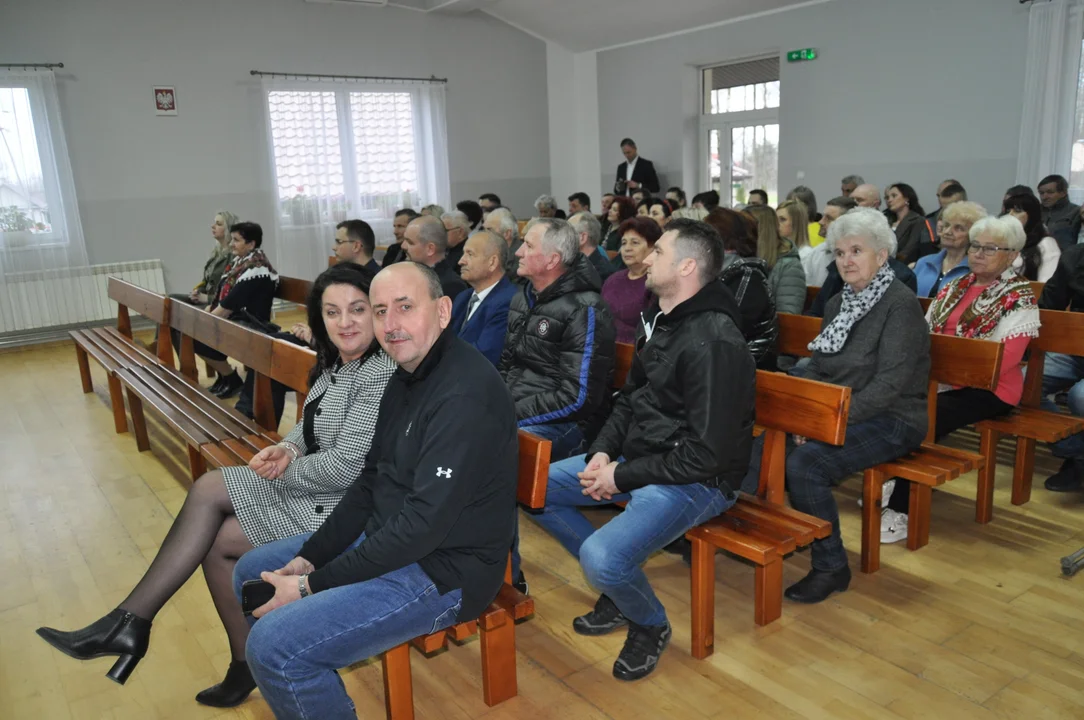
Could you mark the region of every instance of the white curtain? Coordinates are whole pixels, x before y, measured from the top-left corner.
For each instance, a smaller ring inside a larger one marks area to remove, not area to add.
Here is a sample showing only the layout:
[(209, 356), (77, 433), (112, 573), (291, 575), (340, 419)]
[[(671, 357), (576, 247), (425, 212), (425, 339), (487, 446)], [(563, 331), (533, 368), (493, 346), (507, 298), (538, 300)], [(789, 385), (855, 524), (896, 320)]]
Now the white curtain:
[(1077, 92), (1080, 73), (1081, 49), (1084, 38), (1084, 2), (1080, 0), (1053, 0), (1049, 2), (1035, 2), (1030, 8), (1022, 119), (1016, 181), (1034, 187), (1043, 176), (1056, 173), (1068, 178), (1070, 174), (1074, 137)]
[(450, 200), (444, 84), (435, 83), (336, 81), (301, 78), (264, 78), (263, 85), (275, 216), (273, 265), (283, 274), (313, 280), (326, 266), (333, 247), (336, 224), (347, 219), (363, 219), (374, 228), (377, 246), (393, 243), (392, 222), (397, 209), (436, 203), (448, 208)]

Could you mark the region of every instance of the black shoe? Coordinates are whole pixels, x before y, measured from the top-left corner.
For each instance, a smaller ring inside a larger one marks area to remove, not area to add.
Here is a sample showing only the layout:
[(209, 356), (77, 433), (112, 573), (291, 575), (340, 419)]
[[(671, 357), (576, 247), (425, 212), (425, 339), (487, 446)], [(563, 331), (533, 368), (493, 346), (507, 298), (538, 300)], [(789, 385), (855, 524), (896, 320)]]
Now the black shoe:
[(839, 570), (833, 571), (819, 571), (814, 569), (809, 572), (806, 577), (786, 589), (784, 596), (792, 601), (809, 604), (822, 602), (834, 592), (846, 590), (852, 577), (848, 565)]
[(630, 623), (627, 640), (613, 667), (613, 676), (619, 680), (632, 681), (645, 677), (655, 670), (662, 653), (669, 644), (672, 633), (670, 624), (654, 627), (645, 627)]
[(516, 579), (512, 584), (514, 588), (524, 595), (529, 595), (529, 586), (522, 571), (521, 571)]
[(234, 707), (242, 703), (257, 686), (245, 661), (233, 661), (230, 665), (223, 681), (197, 694), (196, 701), (204, 705), (215, 707), (226, 708)]
[(228, 399), (238, 394), (244, 386), (244, 381), (235, 370), (231, 375), (225, 377), (223, 381), (223, 385), (221, 389), (213, 394), (220, 399)]
[(666, 552), (680, 556), (686, 565), (691, 565), (691, 552), (692, 546), (690, 541), (683, 536), (677, 539), (663, 548)]
[(1065, 460), (1058, 472), (1051, 476), (1045, 481), (1044, 486), (1047, 490), (1054, 492), (1072, 492), (1081, 490), (1084, 486), (1084, 481), (1083, 477), (1084, 469), (1075, 459), (1071, 458)]
[(44, 627), (37, 629), (37, 634), (57, 649), (74, 658), (83, 660), (110, 655), (120, 656), (106, 676), (123, 685), (147, 651), (152, 622), (118, 608), (89, 626), (78, 631), (66, 632)]
[(629, 624), (627, 618), (623, 616), (611, 599), (601, 594), (592, 611), (574, 619), (572, 624), (574, 631), (581, 635), (594, 636), (606, 634)]
[(208, 388), (208, 392), (215, 394), (223, 389), (225, 377), (219, 374), (216, 379), (214, 383)]

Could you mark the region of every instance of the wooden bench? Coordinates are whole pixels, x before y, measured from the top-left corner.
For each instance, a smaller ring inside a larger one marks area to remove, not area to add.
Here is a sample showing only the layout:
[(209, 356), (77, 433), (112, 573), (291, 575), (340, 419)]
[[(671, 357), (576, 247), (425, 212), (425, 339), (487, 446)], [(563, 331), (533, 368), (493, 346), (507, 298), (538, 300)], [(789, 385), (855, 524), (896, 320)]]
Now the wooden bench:
[(1046, 353), (1055, 352), (1073, 355), (1084, 355), (1084, 314), (1052, 310), (1040, 310), (1041, 326), (1038, 337), (1030, 343), (1021, 405), (1005, 416), (979, 422), (975, 426), (980, 433), (981, 442), (980, 451), (986, 459), (986, 468), (980, 475), (980, 491), (976, 511), (976, 522), (987, 523), (992, 519), (994, 476), (997, 444), (1003, 437), (1016, 436), (1016, 445), (1011, 502), (1015, 505), (1022, 505), (1030, 500), (1036, 442), (1053, 443), (1084, 430), (1084, 418), (1038, 409), (1042, 399), (1042, 379)]
[(278, 284), (274, 297), (303, 306), (307, 305), (308, 299), (312, 286), (312, 282), (305, 280), (280, 275)]
[[(495, 600), (478, 619), (457, 624), (435, 633), (419, 637), (388, 650), (382, 656), (382, 664), (387, 720), (413, 720), (414, 713), (409, 649), (411, 645), (427, 656), (446, 647), (449, 640), (460, 643), (480, 632), (483, 690), (483, 700), (489, 708), (517, 695), (517, 682), (514, 622), (526, 618), (534, 613), (534, 600), (511, 586), (511, 563), (509, 559), (504, 582)], [(534, 510), (544, 507), (552, 442), (519, 430), (519, 460), (517, 484), (517, 501)]]
[(754, 621), (758, 625), (765, 625), (779, 619), (782, 609), (782, 560), (788, 554), (832, 534), (831, 524), (783, 505), (786, 460), (785, 447), (787, 434), (800, 434), (809, 439), (836, 445), (844, 443), (851, 389), (757, 370), (756, 405), (757, 423), (765, 429), (758, 491), (755, 497), (740, 493), (737, 502), (725, 513), (689, 531), (685, 536), (692, 542), (691, 605), (692, 635), (692, 655), (701, 660), (714, 652), (714, 618), (715, 550), (721, 549), (755, 563)]
[(108, 297), (118, 303), (118, 317), (116, 330), (111, 332), (109, 328), (90, 328), (73, 330), (68, 333), (75, 343), (76, 352), (83, 392), (91, 393), (93, 389), (89, 358), (93, 358), (106, 371), (116, 433), (125, 433), (128, 429), (123, 396), (122, 384), (116, 373), (130, 365), (131, 361), (127, 353), (117, 353), (115, 345), (119, 344), (127, 348), (137, 347), (132, 338), (130, 310), (155, 322), (159, 328), (157, 351), (160, 360), (172, 362), (172, 350), (169, 343), (168, 326), (171, 300), (115, 277), (109, 277), (108, 282)]
[[(979, 470), (979, 503), (988, 494), (983, 488), (982, 470), (987, 466), (984, 455), (935, 444), (938, 385), (970, 387), (993, 391), (997, 384), (1003, 351), (1002, 343), (932, 334), (930, 355), (931, 364), (927, 401), (928, 429), (926, 439), (920, 448), (890, 462), (867, 468), (863, 475), (863, 491), (861, 569), (865, 574), (879, 570), (880, 548), (880, 520), (883, 483), (894, 476), (911, 482), (907, 546), (912, 551), (928, 545), (932, 489), (973, 470)], [(808, 344), (819, 334), (821, 318), (780, 313), (779, 318), (780, 331), (779, 340), (780, 352), (797, 356), (809, 356)]]

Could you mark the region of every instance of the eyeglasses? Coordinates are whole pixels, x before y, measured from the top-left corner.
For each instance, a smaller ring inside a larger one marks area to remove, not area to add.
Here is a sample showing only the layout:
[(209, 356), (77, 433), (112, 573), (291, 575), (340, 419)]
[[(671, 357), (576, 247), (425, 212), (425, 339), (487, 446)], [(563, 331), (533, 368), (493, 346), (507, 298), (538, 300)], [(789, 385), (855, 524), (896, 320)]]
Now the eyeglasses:
[(968, 248), (969, 252), (982, 255), (982, 256), (989, 257), (1000, 251), (1013, 252), (1013, 248), (993, 246), (983, 245), (974, 242), (970, 242)]

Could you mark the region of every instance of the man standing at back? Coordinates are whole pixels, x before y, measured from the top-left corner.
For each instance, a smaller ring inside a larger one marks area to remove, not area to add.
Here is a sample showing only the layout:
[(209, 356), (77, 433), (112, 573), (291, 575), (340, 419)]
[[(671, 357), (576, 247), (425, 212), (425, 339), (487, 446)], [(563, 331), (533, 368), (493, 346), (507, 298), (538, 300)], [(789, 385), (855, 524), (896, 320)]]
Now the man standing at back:
[[(669, 619), (640, 566), (650, 556), (695, 526), (729, 509), (748, 467), (753, 437), (756, 368), (740, 329), (741, 315), (734, 297), (718, 279), (724, 253), (720, 235), (707, 224), (680, 218), (671, 221), (647, 258), (647, 288), (657, 295), (657, 304), (643, 313), (632, 369), (611, 416), (587, 452), (550, 465), (545, 509), (536, 519), (579, 560), (589, 583), (602, 593), (592, 611), (572, 621), (574, 631), (583, 635), (601, 635), (628, 626), (628, 637), (612, 669), (615, 678), (633, 681), (652, 673), (672, 634)], [(625, 511), (597, 529), (577, 508), (602, 505), (625, 500)]]
[(448, 242), (447, 232), (443, 223), (439, 218), (431, 216), (419, 216), (410, 222), (405, 231), (402, 245), (403, 253), (407, 259), (432, 268), (439, 277), (446, 296), (453, 299), (461, 292), (466, 289), (467, 285), (450, 265), (446, 257)]
[(488, 231), (481, 231), (473, 235), (466, 241), (463, 255), (459, 262), (462, 279), (470, 285), (470, 289), (463, 291), (454, 300), (452, 315), (452, 327), (462, 340), (469, 343), (481, 352), (496, 366), (499, 361), (506, 334), (509, 305), (518, 288), (505, 277), (508, 248), (502, 237)]
[(621, 150), (626, 159), (625, 163), (620, 164), (617, 169), (614, 192), (619, 195), (631, 196), (634, 191), (642, 188), (651, 194), (658, 193), (660, 188), (659, 181), (652, 162), (638, 156), (638, 150), (634, 141), (628, 137), (621, 141)]
[(276, 718), (353, 718), (356, 711), (335, 669), (375, 656), (415, 637), (479, 617), (501, 588), (514, 523), (518, 448), (512, 400), (493, 367), (449, 328), (451, 305), (432, 269), (402, 262), (382, 271), (371, 284), (375, 334), (382, 347), (399, 365), (383, 395), (373, 441), (362, 472), (317, 532), (269, 543), (242, 556), (235, 569), (235, 589), (239, 597), (244, 581), (261, 579), (275, 586), (274, 598), (257, 610), (246, 650), (249, 668)]

